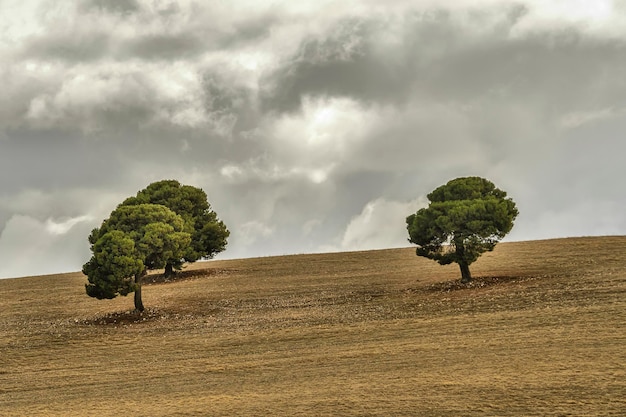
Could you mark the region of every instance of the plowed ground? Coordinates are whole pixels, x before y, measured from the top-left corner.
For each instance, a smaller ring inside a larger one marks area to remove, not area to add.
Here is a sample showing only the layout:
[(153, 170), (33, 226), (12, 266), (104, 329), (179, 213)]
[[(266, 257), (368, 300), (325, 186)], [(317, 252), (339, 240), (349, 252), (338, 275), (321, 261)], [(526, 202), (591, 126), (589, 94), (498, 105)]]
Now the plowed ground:
[(530, 416), (626, 416), (626, 237), (598, 237), (501, 244), (470, 267), (476, 281), (469, 286), (458, 285), (458, 267), (442, 266), (414, 255), (413, 249), (276, 257), (196, 263), (171, 282), (156, 282), (143, 287), (145, 311), (140, 317), (132, 312), (132, 296), (102, 301), (86, 297), (81, 273), (0, 280), (0, 416)]

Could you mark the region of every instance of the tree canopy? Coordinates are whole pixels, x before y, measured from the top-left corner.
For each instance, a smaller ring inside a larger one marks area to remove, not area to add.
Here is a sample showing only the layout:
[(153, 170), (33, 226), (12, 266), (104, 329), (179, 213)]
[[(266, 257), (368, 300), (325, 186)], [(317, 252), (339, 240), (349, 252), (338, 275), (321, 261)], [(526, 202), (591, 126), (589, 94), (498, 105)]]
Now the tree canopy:
[(163, 205), (151, 204), (140, 204), (128, 206), (118, 206), (99, 228), (94, 229), (89, 237), (93, 256), (83, 267), (83, 273), (89, 278), (85, 288), (88, 295), (99, 299), (110, 298), (135, 292), (135, 307), (139, 312), (144, 309), (141, 297), (141, 279), (149, 269), (163, 268), (167, 262), (173, 259), (180, 259), (191, 241), (191, 235), (184, 231), (184, 221), (181, 217)]
[(89, 284), (86, 284), (86, 291), (89, 296), (101, 299), (111, 299), (119, 295), (127, 295), (136, 289), (134, 277), (142, 273), (145, 267), (135, 248), (135, 242), (122, 231), (113, 230), (102, 235), (92, 246), (93, 256), (83, 267), (83, 273), (88, 276)]
[(230, 233), (223, 222), (218, 218), (208, 202), (206, 193), (200, 188), (181, 184), (175, 180), (164, 180), (152, 183), (132, 197), (125, 200), (120, 206), (129, 206), (149, 203), (163, 205), (182, 217), (184, 223), (183, 230), (191, 235), (191, 242), (185, 249), (181, 257), (168, 259), (165, 269), (166, 276), (171, 274), (174, 268), (179, 269), (184, 262), (194, 262), (203, 258), (212, 258), (216, 254), (225, 250)]
[(164, 268), (166, 276), (170, 275), (174, 268), (181, 269), (183, 262), (194, 262), (202, 258), (210, 258), (225, 249), (230, 232), (209, 205), (206, 194), (202, 189), (182, 184), (174, 180), (164, 180), (153, 183), (133, 196), (123, 201), (98, 228), (94, 229), (88, 239), (91, 245), (93, 256), (83, 267), (83, 272), (87, 275), (89, 283), (85, 285), (87, 294), (100, 299), (135, 293), (135, 306), (138, 311), (143, 311), (144, 307), (141, 298), (141, 281), (147, 270)]
[(482, 253), (493, 250), (498, 242), (512, 229), (518, 211), (512, 199), (506, 198), (507, 193), (495, 187), (492, 182), (480, 177), (462, 177), (450, 181), (434, 190), (427, 196), (430, 201), (429, 207), (421, 209), (406, 218), (409, 241), (417, 245), (416, 254), (434, 260), (443, 265), (455, 262), (459, 264), (463, 282), (469, 282), (471, 278), (469, 265), (477, 260)]

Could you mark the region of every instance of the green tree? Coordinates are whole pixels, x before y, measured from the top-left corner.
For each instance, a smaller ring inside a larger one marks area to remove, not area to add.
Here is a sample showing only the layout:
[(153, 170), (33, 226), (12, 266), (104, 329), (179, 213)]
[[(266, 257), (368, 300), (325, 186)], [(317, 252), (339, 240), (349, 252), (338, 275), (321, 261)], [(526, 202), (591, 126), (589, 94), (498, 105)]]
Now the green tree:
[(443, 265), (455, 262), (460, 266), (462, 283), (471, 281), (470, 264), (477, 260), (482, 253), (493, 250), (497, 243), (511, 230), (518, 211), (513, 200), (506, 197), (507, 193), (497, 188), (492, 182), (480, 177), (462, 177), (450, 181), (434, 190), (427, 196), (430, 201), (429, 207), (421, 209), (406, 218), (409, 241), (417, 245), (416, 254), (434, 260)]
[(92, 246), (93, 256), (83, 267), (83, 273), (88, 276), (89, 284), (86, 284), (86, 291), (89, 296), (101, 299), (111, 299), (119, 295), (127, 295), (136, 289), (134, 277), (141, 274), (146, 269), (135, 248), (135, 242), (123, 232), (114, 230), (103, 234)]
[(210, 259), (216, 254), (225, 250), (230, 233), (224, 223), (220, 221), (208, 202), (206, 193), (200, 188), (181, 184), (175, 180), (162, 180), (149, 185), (144, 189), (138, 192), (136, 196), (127, 199), (120, 205), (159, 204), (167, 207), (183, 218), (184, 222), (184, 230), (191, 235), (191, 242), (185, 250), (182, 257), (168, 259), (165, 265), (165, 277), (173, 274), (174, 269), (181, 269), (183, 262), (194, 262), (200, 259)]
[(108, 298), (135, 293), (134, 301), (136, 310), (144, 311), (141, 289), (142, 279), (150, 269), (162, 269), (169, 259), (180, 259), (191, 241), (191, 235), (183, 230), (184, 222), (182, 218), (165, 206), (153, 204), (141, 204), (129, 206), (118, 206), (99, 228), (94, 229), (89, 237), (93, 256), (83, 267), (83, 273), (89, 278), (85, 288), (88, 295), (100, 299)]

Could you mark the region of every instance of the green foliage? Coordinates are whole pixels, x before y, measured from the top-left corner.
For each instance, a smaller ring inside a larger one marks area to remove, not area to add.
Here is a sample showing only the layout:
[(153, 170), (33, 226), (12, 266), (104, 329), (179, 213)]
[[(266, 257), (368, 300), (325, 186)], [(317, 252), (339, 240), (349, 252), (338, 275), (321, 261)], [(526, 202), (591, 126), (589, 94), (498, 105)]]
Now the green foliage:
[(184, 222), (182, 218), (164, 206), (153, 204), (141, 204), (132, 206), (118, 206), (102, 224), (100, 228), (94, 229), (89, 237), (93, 256), (83, 267), (83, 271), (88, 277), (89, 282), (86, 286), (87, 295), (98, 298), (112, 298), (138, 290), (141, 276), (149, 269), (163, 268), (170, 259), (180, 259), (191, 240), (190, 234), (183, 231)]
[(482, 253), (493, 250), (497, 243), (511, 230), (518, 212), (514, 202), (510, 198), (506, 198), (506, 193), (487, 180), (479, 177), (462, 177), (451, 181), (430, 193), (428, 197), (431, 202), (428, 207), (420, 210), (406, 219), (410, 242), (417, 245), (416, 254), (436, 261), (443, 265), (455, 262), (460, 264), (464, 281), (471, 279), (468, 266), (479, 258)]
[(101, 299), (111, 299), (119, 295), (126, 295), (135, 290), (134, 276), (142, 273), (145, 267), (135, 247), (135, 243), (125, 232), (113, 230), (102, 235), (92, 246), (93, 256), (83, 267), (83, 272), (88, 278), (89, 284), (86, 284), (86, 291), (89, 296)]
[(144, 233), (138, 243), (138, 250), (146, 255), (144, 263), (150, 269), (163, 268), (168, 261), (173, 260), (180, 259), (183, 255), (185, 249), (189, 244), (191, 240), (189, 233), (177, 230), (170, 224), (160, 222), (156, 223), (151, 223), (145, 226)]
[(150, 203), (163, 205), (182, 217), (184, 224), (184, 231), (191, 235), (191, 243), (185, 248), (183, 256), (178, 259), (171, 259), (170, 262), (176, 266), (180, 266), (184, 262), (194, 262), (203, 258), (211, 258), (216, 254), (224, 250), (230, 233), (222, 221), (217, 218), (217, 214), (212, 210), (207, 200), (207, 195), (202, 189), (187, 185), (181, 185), (177, 180), (163, 180), (151, 184), (144, 189), (138, 192), (136, 196), (126, 199), (120, 206), (127, 206)]
[(141, 278), (147, 270), (165, 268), (166, 274), (174, 268), (180, 268), (184, 262), (193, 262), (202, 258), (210, 258), (225, 249), (229, 232), (224, 223), (219, 220), (207, 201), (206, 193), (201, 189), (181, 184), (174, 180), (164, 180), (152, 184), (121, 203), (99, 227), (93, 230), (89, 237), (93, 256), (83, 267), (83, 271), (88, 277), (89, 282), (86, 286), (87, 294), (99, 298), (112, 298), (135, 291), (135, 306), (140, 311), (144, 308), (141, 299)]
[(163, 268), (167, 261), (181, 259), (191, 240), (190, 234), (184, 231), (184, 222), (181, 217), (166, 207), (158, 204), (141, 204), (128, 206), (121, 205), (111, 213), (110, 217), (104, 221), (99, 229), (94, 229), (88, 240), (93, 244), (103, 235), (112, 230), (122, 231), (135, 242), (136, 251), (144, 263), (147, 269)]

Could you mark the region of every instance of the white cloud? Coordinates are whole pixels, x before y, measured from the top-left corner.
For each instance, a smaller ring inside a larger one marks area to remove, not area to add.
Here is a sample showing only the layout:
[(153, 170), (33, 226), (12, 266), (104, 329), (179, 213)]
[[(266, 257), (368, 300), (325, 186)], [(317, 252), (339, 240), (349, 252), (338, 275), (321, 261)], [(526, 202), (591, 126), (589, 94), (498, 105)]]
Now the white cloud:
[(566, 27), (575, 27), (591, 35), (601, 37), (624, 36), (625, 11), (620, 9), (619, 3), (612, 0), (553, 0), (549, 1), (539, 0), (528, 0), (519, 4), (527, 6), (527, 13), (519, 24), (514, 29), (514, 35), (521, 34), (531, 34), (538, 31), (547, 32), (559, 26)]
[[(64, 71), (62, 79), (49, 78), (47, 90), (31, 99), (25, 119), (35, 127), (46, 128), (57, 126), (71, 128), (80, 127), (86, 133), (100, 132), (112, 123), (125, 123), (134, 128), (148, 126), (152, 124), (165, 124), (190, 128), (203, 127), (212, 121), (206, 110), (202, 81), (194, 68), (174, 62), (166, 65), (117, 63), (99, 66), (94, 68), (81, 67)], [(224, 121), (220, 119), (214, 121), (216, 126)]]
[(233, 240), (238, 242), (240, 244), (247, 246), (251, 245), (261, 238), (266, 238), (274, 233), (273, 229), (262, 222), (254, 220), (245, 223), (233, 230)]
[(547, 239), (557, 237), (595, 236), (600, 235), (626, 235), (626, 218), (622, 217), (623, 206), (612, 201), (593, 200), (572, 206), (543, 210), (529, 207), (528, 211), (521, 211), (514, 228), (505, 239), (509, 241), (522, 240)]
[(328, 179), (329, 171), (333, 170), (332, 169), (332, 168), (327, 169), (323, 169), (319, 168), (321, 169), (315, 169), (310, 172), (308, 176), (312, 182), (316, 184), (320, 184), (324, 182)]
[(571, 112), (561, 117), (559, 124), (562, 129), (573, 129), (587, 124), (600, 122), (607, 119), (620, 116), (624, 114), (624, 109), (605, 108), (595, 110)]
[(236, 184), (244, 184), (250, 182), (279, 182), (297, 178), (305, 178), (315, 184), (321, 184), (328, 180), (331, 173), (335, 167), (335, 163), (324, 166), (305, 167), (293, 166), (294, 161), (284, 160), (279, 160), (272, 162), (268, 161), (267, 158), (253, 158), (240, 165), (230, 163), (221, 167), (219, 171), (220, 175), (229, 182)]
[(235, 180), (239, 177), (243, 176), (244, 174), (243, 169), (240, 167), (236, 165), (232, 164), (230, 164), (223, 166), (220, 170), (220, 174), (230, 180)]
[(129, 196), (122, 191), (110, 192), (87, 188), (74, 188), (74, 189), (61, 192), (57, 191), (46, 191), (39, 189), (27, 189), (11, 195), (0, 195), (0, 210), (14, 214), (21, 214), (44, 223), (46, 218), (55, 223), (63, 224), (68, 221), (72, 226), (78, 223), (86, 222), (94, 226), (107, 216), (124, 198)]
[(305, 222), (302, 227), (302, 232), (304, 236), (309, 236), (314, 230), (314, 229), (322, 224), (322, 221), (319, 219), (312, 219)]
[(77, 224), (85, 222), (89, 222), (93, 220), (91, 216), (84, 215), (78, 217), (66, 219), (58, 221), (54, 219), (48, 218), (45, 223), (45, 230), (49, 233), (53, 235), (62, 235), (67, 233)]
[[(39, 23), (37, 17), (44, 2), (35, 0), (30, 1), (12, 0), (7, 0), (2, 3), (4, 17), (1, 28), (4, 34), (3, 39), (7, 44), (20, 41), (25, 37), (34, 34), (40, 34), (44, 29)], [(10, 19), (5, 17), (10, 15)]]
[(51, 219), (43, 222), (31, 217), (22, 215), (15, 215), (9, 219), (0, 235), (0, 277), (3, 278), (45, 274), (55, 272), (70, 272), (80, 270), (82, 266), (89, 258), (89, 247), (87, 239), (90, 229), (89, 225), (81, 219), (70, 220), (60, 224)]
[(271, 124), (268, 128), (268, 136), (276, 140), (277, 152), (283, 152), (293, 157), (300, 156), (308, 160), (315, 158), (320, 160), (339, 159), (350, 149), (350, 144), (362, 139), (375, 114), (375, 110), (365, 108), (353, 99), (342, 97), (316, 97), (304, 96), (302, 102), (302, 107), (300, 112), (293, 114), (284, 114), (276, 120), (272, 119)]
[(408, 237), (406, 227), (405, 218), (419, 209), (428, 206), (426, 197), (422, 197), (409, 202), (390, 201), (380, 198), (367, 203), (360, 214), (352, 218), (343, 235), (341, 246), (341, 250), (363, 250), (410, 246), (407, 242)]

